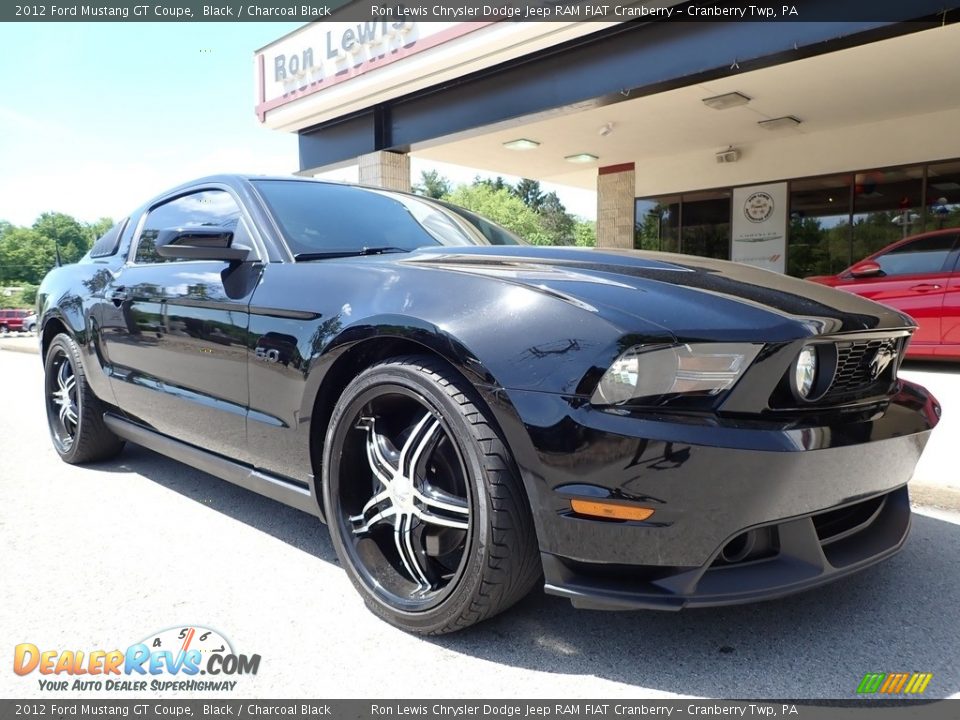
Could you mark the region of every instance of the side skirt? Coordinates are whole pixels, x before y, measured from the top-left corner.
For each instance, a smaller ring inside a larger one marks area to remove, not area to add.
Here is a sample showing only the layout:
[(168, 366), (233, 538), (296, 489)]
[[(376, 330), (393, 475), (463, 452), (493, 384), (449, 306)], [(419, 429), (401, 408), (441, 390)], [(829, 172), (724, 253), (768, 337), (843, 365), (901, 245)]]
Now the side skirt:
[(321, 517), (319, 505), (310, 489), (296, 485), (288, 481), (161, 434), (107, 412), (103, 417), (107, 426), (119, 437), (152, 450), (244, 488), (317, 517)]

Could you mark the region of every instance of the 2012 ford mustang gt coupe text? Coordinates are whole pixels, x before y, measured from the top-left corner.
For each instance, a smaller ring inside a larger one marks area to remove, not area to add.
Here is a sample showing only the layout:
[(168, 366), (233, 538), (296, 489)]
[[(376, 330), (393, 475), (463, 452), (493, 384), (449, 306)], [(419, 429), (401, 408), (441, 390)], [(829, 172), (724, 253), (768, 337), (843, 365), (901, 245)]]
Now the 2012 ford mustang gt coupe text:
[(55, 449), (70, 464), (107, 460), (132, 441), (324, 519), (344, 568), (371, 610), (393, 624), (418, 633), (445, 633), (476, 623), (510, 606), (538, 584), (582, 607), (676, 609), (764, 600), (822, 584), (882, 560), (902, 548), (910, 526), (907, 482), (941, 411), (928, 391), (896, 376), (914, 325), (907, 316), (857, 296), (758, 269), (710, 259), (629, 251), (528, 246), (509, 232), (461, 208), (410, 194), (291, 178), (217, 176), (184, 185), (141, 206), (102, 237), (81, 262), (51, 271), (38, 295), (47, 416)]

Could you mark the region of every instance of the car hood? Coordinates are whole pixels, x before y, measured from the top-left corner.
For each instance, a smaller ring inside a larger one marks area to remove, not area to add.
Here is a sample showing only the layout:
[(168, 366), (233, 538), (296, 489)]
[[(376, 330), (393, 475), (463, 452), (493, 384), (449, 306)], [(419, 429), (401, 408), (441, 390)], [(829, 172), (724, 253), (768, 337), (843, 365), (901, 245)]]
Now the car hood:
[(397, 261), (491, 278), (552, 296), (598, 314), (628, 333), (639, 321), (656, 324), (685, 339), (733, 339), (732, 333), (744, 340), (786, 340), (809, 335), (913, 327), (913, 322), (901, 313), (863, 298), (799, 279), (736, 263), (692, 256), (625, 250), (525, 246), (430, 248), (414, 252)]

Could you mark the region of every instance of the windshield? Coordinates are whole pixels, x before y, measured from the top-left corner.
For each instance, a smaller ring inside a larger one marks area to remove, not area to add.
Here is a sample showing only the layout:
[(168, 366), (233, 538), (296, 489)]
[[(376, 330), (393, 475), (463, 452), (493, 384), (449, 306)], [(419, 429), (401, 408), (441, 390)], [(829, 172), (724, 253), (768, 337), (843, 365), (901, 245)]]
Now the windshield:
[(434, 246), (479, 246), (524, 244), (515, 234), (474, 214), (451, 205), (408, 194), (353, 186), (292, 180), (253, 180), (254, 184), (269, 208), (294, 255), (303, 257), (361, 254), (372, 248), (386, 248), (397, 251)]

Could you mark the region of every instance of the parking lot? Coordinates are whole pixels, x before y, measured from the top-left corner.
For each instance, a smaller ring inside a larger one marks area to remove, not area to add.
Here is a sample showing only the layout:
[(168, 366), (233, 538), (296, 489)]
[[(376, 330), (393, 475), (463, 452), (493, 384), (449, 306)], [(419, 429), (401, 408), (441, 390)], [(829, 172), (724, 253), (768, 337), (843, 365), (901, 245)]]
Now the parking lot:
[(435, 639), (413, 638), (382, 623), (366, 611), (337, 562), (326, 530), (313, 518), (138, 447), (129, 446), (117, 460), (89, 468), (61, 464), (47, 437), (41, 394), (41, 363), (25, 341), (26, 352), (0, 351), (0, 614), (0, 650), (7, 655), (0, 674), (0, 696), (42, 697), (36, 674), (20, 678), (9, 667), (14, 645), (28, 641), (43, 649), (122, 649), (164, 628), (198, 625), (214, 628), (231, 640), (236, 651), (263, 657), (257, 675), (241, 677), (231, 697), (611, 697), (849, 698), (865, 672), (933, 672), (926, 696), (960, 696), (960, 572), (960, 528), (954, 445), (960, 434), (960, 373), (941, 366), (913, 365), (905, 374), (929, 384), (946, 408), (918, 472), (917, 498), (940, 507), (918, 507), (908, 547), (894, 559), (839, 583), (780, 601), (742, 607), (666, 613), (604, 613), (573, 610), (567, 602), (535, 592), (512, 611), (462, 634)]

